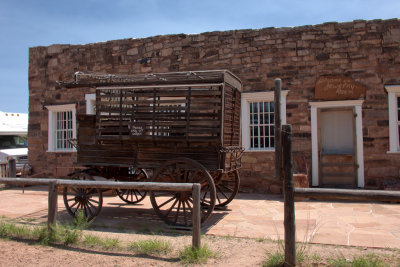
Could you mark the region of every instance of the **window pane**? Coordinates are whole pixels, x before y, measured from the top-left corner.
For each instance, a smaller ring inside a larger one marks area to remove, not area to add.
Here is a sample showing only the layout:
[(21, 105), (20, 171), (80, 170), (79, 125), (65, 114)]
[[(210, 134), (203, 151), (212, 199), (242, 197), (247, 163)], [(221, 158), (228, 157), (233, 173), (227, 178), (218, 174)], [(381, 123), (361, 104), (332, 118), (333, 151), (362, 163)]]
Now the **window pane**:
[(264, 138), (260, 138), (260, 148), (265, 148), (264, 143)]
[(265, 131), (265, 136), (269, 136), (270, 134), (269, 130), (269, 126), (266, 126), (264, 127)]
[(267, 113), (265, 114), (264, 115), (264, 120), (265, 124), (269, 124), (270, 123), (269, 120), (269, 114)]
[(274, 148), (274, 139), (272, 136), (270, 139), (270, 147), (273, 148)]
[(254, 138), (254, 148), (259, 148), (258, 143), (258, 138)]
[(254, 124), (258, 124), (258, 115), (256, 112), (253, 116), (253, 122)]
[(265, 112), (269, 112), (269, 102), (264, 102), (264, 108)]
[(275, 132), (274, 131), (274, 126), (271, 126), (270, 129), (270, 135), (273, 136), (274, 136)]
[(270, 102), (270, 112), (274, 112), (274, 102)]
[(400, 108), (400, 97), (397, 97), (397, 107)]
[(256, 127), (258, 126), (254, 127), (254, 137), (258, 137), (258, 127)]
[(274, 124), (274, 113), (270, 113), (270, 124)]
[(260, 136), (263, 137), (264, 135), (264, 128), (262, 125), (260, 128)]
[(253, 111), (254, 113), (258, 113), (258, 102), (254, 102), (256, 103), (253, 103)]

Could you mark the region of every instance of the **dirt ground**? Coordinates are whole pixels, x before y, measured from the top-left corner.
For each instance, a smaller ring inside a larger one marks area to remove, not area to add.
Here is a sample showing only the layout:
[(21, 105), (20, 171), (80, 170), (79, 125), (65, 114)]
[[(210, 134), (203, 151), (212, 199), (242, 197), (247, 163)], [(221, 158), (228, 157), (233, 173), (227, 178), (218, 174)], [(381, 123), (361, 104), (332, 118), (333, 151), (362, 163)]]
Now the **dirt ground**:
[[(171, 235), (133, 234), (92, 231), (85, 231), (84, 235), (89, 233), (105, 237), (117, 238), (123, 240), (122, 247), (126, 247), (127, 242), (148, 239), (166, 240), (171, 243), (173, 251), (165, 255), (137, 255), (126, 249), (118, 249), (111, 251), (106, 251), (99, 249), (80, 246), (45, 246), (29, 241), (0, 239), (0, 266), (116, 266), (184, 266), (179, 260), (179, 251), (191, 244), (191, 236), (185, 235), (171, 236)], [(279, 245), (275, 242), (268, 240), (227, 237), (203, 236), (201, 244), (206, 244), (216, 254), (216, 258), (210, 258), (204, 266), (262, 266), (268, 254), (278, 250)], [(344, 257), (350, 260), (357, 256), (378, 255), (390, 266), (400, 266), (400, 251), (395, 249), (379, 249), (355, 247), (308, 244), (300, 245), (308, 256), (302, 264), (304, 266), (328, 266), (327, 258), (337, 258)]]

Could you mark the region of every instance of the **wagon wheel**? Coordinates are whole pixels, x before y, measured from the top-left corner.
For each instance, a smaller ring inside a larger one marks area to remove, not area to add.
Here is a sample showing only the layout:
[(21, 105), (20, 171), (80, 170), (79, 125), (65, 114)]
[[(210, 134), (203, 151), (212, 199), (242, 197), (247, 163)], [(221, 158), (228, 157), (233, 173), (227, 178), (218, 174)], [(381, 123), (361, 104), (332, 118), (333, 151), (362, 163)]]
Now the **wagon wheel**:
[[(72, 217), (76, 218), (79, 212), (82, 212), (87, 219), (89, 221), (93, 220), (99, 213), (102, 207), (103, 198), (101, 189), (95, 188), (89, 188), (65, 187), (63, 193), (63, 198), (65, 206), (68, 212)], [(82, 173), (75, 173), (72, 177), (72, 179), (81, 180), (94, 180), (92, 176), (86, 173), (80, 172)]]
[[(133, 189), (121, 189), (116, 191), (120, 199), (129, 204), (136, 204), (140, 202), (146, 197), (147, 193), (148, 192), (144, 191)], [(129, 169), (129, 182), (146, 182), (149, 178), (148, 174), (147, 173), (144, 169), (135, 169), (131, 168), (133, 169)]]
[(232, 201), (238, 192), (239, 191), (240, 181), (239, 174), (237, 170), (236, 170), (229, 172), (220, 174), (216, 180), (214, 180), (216, 189), (217, 197), (216, 207), (221, 207), (225, 206)]
[[(187, 183), (201, 183), (201, 223), (205, 222), (211, 214), (215, 207), (216, 195), (215, 186), (212, 178), (204, 166), (197, 162), (187, 158), (178, 158), (166, 162), (158, 169), (153, 178), (153, 182)], [(192, 226), (192, 217), (193, 201), (192, 192), (170, 192), (166, 191), (160, 192), (155, 192), (151, 191), (150, 196), (152, 205), (157, 215), (170, 225), (181, 226)]]

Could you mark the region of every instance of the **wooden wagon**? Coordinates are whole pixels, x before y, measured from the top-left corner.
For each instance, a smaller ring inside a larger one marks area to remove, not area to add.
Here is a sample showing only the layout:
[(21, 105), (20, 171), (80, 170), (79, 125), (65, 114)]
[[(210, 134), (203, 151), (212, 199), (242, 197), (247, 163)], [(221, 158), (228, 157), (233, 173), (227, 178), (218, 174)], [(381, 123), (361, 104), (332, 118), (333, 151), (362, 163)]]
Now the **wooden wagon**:
[[(99, 179), (99, 177), (121, 181), (144, 181), (150, 179), (156, 182), (195, 182), (201, 184), (202, 223), (210, 216), (215, 206), (226, 206), (238, 193), (240, 181), (238, 171), (241, 166), (241, 156), (242, 152), (240, 134), (241, 81), (228, 70), (196, 71), (122, 76), (118, 75), (101, 75), (77, 72), (73, 83), (64, 84), (68, 87), (94, 87), (96, 91), (95, 115), (77, 115), (77, 159), (79, 164), (88, 167), (85, 171), (73, 174), (73, 179)], [(151, 203), (156, 213), (168, 224), (187, 226), (191, 225), (192, 198), (190, 193), (150, 192)], [(99, 213), (102, 205), (102, 190), (65, 188), (64, 193), (64, 202), (69, 213), (75, 216), (80, 209), (90, 220)], [(140, 202), (147, 193), (135, 190), (118, 190), (118, 196), (126, 202), (134, 204)]]

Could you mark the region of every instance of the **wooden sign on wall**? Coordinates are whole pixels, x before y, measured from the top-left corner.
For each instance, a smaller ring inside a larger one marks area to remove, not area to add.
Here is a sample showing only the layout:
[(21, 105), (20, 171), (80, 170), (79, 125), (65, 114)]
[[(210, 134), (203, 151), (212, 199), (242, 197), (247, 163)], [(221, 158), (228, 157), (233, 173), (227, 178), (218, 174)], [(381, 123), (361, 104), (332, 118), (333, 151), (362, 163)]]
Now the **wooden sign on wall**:
[(315, 93), (314, 98), (317, 100), (345, 100), (365, 98), (366, 91), (366, 87), (357, 82), (350, 78), (343, 76), (322, 76), (317, 79), (315, 87)]

